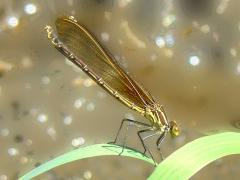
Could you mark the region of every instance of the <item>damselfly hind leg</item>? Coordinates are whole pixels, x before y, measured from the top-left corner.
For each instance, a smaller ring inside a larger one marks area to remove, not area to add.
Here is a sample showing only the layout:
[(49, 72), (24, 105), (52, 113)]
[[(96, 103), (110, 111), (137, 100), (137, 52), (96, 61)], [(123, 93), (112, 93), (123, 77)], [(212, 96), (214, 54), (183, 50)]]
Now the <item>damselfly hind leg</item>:
[(120, 155), (122, 154), (125, 148), (126, 138), (127, 140), (127, 134), (129, 126), (144, 127), (150, 127), (150, 125), (140, 122), (134, 120), (128, 119), (124, 118), (126, 119), (123, 119), (117, 133), (114, 141), (112, 142), (107, 143), (110, 144), (117, 144), (117, 140), (120, 138), (118, 138), (120, 133), (122, 130), (122, 129), (127, 122), (127, 128), (125, 133), (124, 134), (123, 142), (122, 145), (122, 149), (120, 153), (118, 154)]

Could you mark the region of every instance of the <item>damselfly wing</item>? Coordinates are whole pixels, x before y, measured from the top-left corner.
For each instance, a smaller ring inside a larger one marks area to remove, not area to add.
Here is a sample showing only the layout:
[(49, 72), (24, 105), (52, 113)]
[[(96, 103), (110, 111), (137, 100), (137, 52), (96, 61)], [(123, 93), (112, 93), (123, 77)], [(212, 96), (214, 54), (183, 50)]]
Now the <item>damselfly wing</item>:
[[(126, 121), (130, 121), (139, 125), (146, 127), (144, 132), (149, 131), (154, 131), (154, 134), (160, 134), (157, 144), (159, 147), (167, 132), (169, 132), (174, 136), (179, 135), (180, 131), (175, 121), (168, 122), (163, 106), (159, 105), (153, 98), (148, 91), (147, 91), (135, 81), (124, 71), (111, 54), (111, 53), (102, 46), (94, 35), (85, 27), (76, 21), (78, 20), (71, 16), (59, 18), (55, 21), (57, 31), (57, 35), (53, 34), (53, 30), (50, 26), (46, 26), (48, 37), (57, 49), (76, 65), (79, 67), (104, 89), (118, 100), (132, 109), (138, 112), (144, 116), (149, 120), (149, 124), (142, 123), (130, 120), (124, 120)], [(145, 150), (144, 139), (139, 135), (140, 138)]]

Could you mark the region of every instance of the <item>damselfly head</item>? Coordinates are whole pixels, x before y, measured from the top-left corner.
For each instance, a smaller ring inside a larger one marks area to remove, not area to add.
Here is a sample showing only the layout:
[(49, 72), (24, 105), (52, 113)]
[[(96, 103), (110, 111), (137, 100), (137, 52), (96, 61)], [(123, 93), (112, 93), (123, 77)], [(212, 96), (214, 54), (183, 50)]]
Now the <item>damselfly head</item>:
[(170, 134), (174, 137), (181, 135), (180, 134), (180, 129), (177, 124), (176, 121), (170, 121)]

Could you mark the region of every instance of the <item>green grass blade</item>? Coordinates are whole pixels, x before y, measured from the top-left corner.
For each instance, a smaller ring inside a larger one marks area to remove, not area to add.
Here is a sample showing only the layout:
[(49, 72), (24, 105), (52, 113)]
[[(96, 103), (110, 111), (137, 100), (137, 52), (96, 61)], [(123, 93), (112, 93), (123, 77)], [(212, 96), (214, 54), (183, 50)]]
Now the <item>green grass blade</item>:
[[(227, 132), (208, 136), (197, 139), (187, 144), (173, 153), (160, 164), (157, 167), (148, 180), (167, 180), (171, 179), (182, 180), (188, 179), (195, 174), (195, 173), (208, 164), (213, 161), (224, 156), (234, 154), (240, 154), (240, 133)], [(34, 169), (25, 175), (20, 178), (20, 180), (28, 180), (53, 168), (76, 160), (93, 157), (107, 155), (118, 155), (121, 151), (123, 147), (115, 145), (109, 144), (97, 144), (77, 149), (70, 152), (64, 154)], [(126, 148), (121, 156), (126, 156), (140, 159), (150, 163), (154, 164), (152, 160), (138, 152), (134, 150)]]
[[(105, 155), (118, 155), (122, 151), (122, 147), (112, 144), (95, 144), (97, 145), (93, 145), (77, 149), (64, 154), (59, 156), (54, 159), (47, 162), (39, 166), (18, 179), (21, 180), (28, 180), (33, 178), (43, 173), (56, 167), (76, 160)], [(154, 164), (152, 160), (152, 159), (149, 158), (140, 153), (135, 150), (127, 148), (125, 148), (124, 152), (120, 155), (123, 156), (131, 157), (146, 161), (152, 164)]]
[(184, 180), (188, 179), (192, 176), (202, 168), (211, 162), (217, 159), (227, 155), (240, 154), (240, 133), (228, 132), (224, 132), (226, 133), (221, 133), (200, 138), (193, 141), (189, 143), (177, 150), (167, 158), (163, 162), (159, 164), (152, 174), (147, 180)]

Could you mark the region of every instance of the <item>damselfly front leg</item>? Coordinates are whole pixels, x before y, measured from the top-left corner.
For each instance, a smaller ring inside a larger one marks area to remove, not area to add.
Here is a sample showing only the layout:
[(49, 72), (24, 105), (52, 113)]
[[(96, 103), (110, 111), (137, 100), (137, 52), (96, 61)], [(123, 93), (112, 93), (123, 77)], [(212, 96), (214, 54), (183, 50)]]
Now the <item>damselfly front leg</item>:
[(158, 151), (159, 150), (162, 161), (164, 158), (161, 152), (160, 147), (160, 146), (164, 139), (166, 135), (166, 132), (165, 131), (163, 132), (162, 133), (159, 137), (156, 143), (157, 147)]
[[(159, 134), (159, 131), (155, 131), (154, 129), (150, 128), (151, 129), (146, 129), (138, 131), (138, 135), (140, 140), (141, 140), (142, 145), (144, 149), (144, 153), (143, 151), (144, 155), (147, 151), (148, 152), (155, 164), (156, 166), (157, 164), (151, 152), (148, 148), (146, 144), (145, 145), (145, 140), (149, 138)], [(155, 132), (152, 134), (147, 135), (149, 136), (142, 137), (141, 133), (142, 134), (146, 132)], [(160, 150), (161, 159), (162, 158), (162, 154)]]

